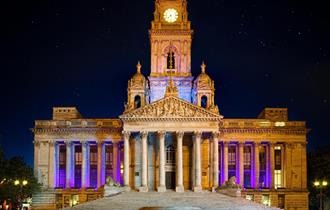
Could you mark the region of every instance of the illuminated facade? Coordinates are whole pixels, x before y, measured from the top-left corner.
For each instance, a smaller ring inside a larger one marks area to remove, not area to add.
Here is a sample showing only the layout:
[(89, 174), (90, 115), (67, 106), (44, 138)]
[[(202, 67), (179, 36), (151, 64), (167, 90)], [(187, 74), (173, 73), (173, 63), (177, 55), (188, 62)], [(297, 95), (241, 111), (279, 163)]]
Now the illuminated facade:
[(304, 122), (288, 121), (288, 110), (284, 108), (266, 108), (256, 119), (230, 119), (222, 116), (214, 100), (214, 82), (206, 72), (206, 65), (202, 63), (200, 75), (195, 78), (191, 73), (191, 56), (192, 32), (188, 16), (186, 0), (156, 0), (154, 16), (149, 33), (151, 48), (151, 72), (147, 79), (141, 72), (142, 65), (138, 63), (136, 72), (128, 83), (128, 97), (124, 113), (117, 119), (84, 119), (75, 107), (61, 107), (53, 108), (53, 120), (36, 120), (34, 130), (34, 155), (35, 173), (44, 188), (43, 194), (35, 195), (32, 202), (36, 209), (51, 209), (70, 206), (102, 197), (106, 177), (110, 176), (129, 190), (136, 190), (141, 192), (173, 190), (178, 193), (188, 190), (199, 192), (203, 190), (213, 190), (234, 175), (237, 179), (238, 183), (243, 186), (242, 196), (263, 204), (289, 209), (308, 209), (307, 175), (306, 166), (306, 138), (307, 130)]

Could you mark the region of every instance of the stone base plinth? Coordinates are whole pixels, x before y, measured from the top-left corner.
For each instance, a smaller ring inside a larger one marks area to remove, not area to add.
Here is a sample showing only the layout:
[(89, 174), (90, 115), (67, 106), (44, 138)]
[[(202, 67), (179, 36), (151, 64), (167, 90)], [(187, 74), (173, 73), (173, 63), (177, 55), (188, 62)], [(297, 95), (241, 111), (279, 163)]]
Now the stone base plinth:
[(139, 192), (148, 192), (148, 187), (146, 186), (143, 186), (139, 187)]
[(239, 189), (221, 189), (219, 190), (218, 191), (218, 192), (232, 197), (241, 197), (241, 190)]
[(183, 193), (184, 191), (184, 187), (182, 186), (177, 186), (176, 188), (176, 192)]
[(157, 191), (158, 192), (166, 192), (166, 187), (164, 186), (158, 186)]
[(195, 186), (193, 189), (194, 192), (202, 192), (202, 187), (200, 186)]
[(212, 192), (216, 192), (216, 189), (219, 187), (212, 187)]
[(132, 189), (128, 186), (124, 186), (123, 188), (124, 192), (130, 192), (131, 190)]

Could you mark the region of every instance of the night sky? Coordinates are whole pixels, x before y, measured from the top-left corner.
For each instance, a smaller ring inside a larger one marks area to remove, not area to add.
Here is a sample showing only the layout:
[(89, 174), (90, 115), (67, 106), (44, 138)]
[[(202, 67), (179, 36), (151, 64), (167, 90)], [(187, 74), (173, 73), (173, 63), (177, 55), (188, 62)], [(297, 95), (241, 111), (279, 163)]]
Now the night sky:
[[(0, 35), (1, 68), (0, 83), (1, 96), (0, 111), (0, 143), (8, 157), (23, 155), (29, 164), (33, 164), (33, 136), (30, 130), (34, 125), (34, 119), (52, 119), (52, 106), (77, 106), (84, 118), (115, 118), (123, 112), (126, 95), (127, 82), (136, 71), (135, 65), (139, 59), (143, 65), (142, 72), (147, 76), (150, 72), (150, 55), (148, 31), (153, 17), (154, 5), (152, 0), (125, 1), (103, 0), (88, 1), (84, 0), (3, 0), (0, 7), (2, 31)], [(290, 120), (305, 120), (312, 130), (308, 138), (308, 148), (312, 149), (329, 143), (330, 95), (329, 75), (330, 67), (330, 15), (325, 1), (275, 0), (189, 0), (189, 18), (195, 31), (192, 52), (192, 71), (195, 76), (199, 75), (201, 62), (205, 59), (208, 74), (215, 80), (216, 98), (221, 114), (228, 118), (255, 118), (264, 107), (288, 107)]]

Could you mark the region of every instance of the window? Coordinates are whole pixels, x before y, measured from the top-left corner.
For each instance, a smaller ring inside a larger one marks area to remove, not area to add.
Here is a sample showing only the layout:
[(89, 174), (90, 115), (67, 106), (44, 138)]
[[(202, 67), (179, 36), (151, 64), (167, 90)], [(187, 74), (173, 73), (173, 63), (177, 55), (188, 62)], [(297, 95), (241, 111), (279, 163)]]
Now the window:
[(252, 194), (247, 194), (246, 196), (246, 200), (254, 201), (254, 195)]
[(141, 106), (141, 96), (137, 95), (136, 95), (134, 99), (134, 106), (135, 110), (136, 108), (140, 108)]
[(270, 206), (270, 200), (269, 195), (262, 195), (262, 200), (261, 200), (263, 205), (268, 206)]
[(228, 151), (228, 177), (229, 179), (234, 176), (236, 176), (236, 146), (229, 146)]
[(283, 187), (282, 184), (282, 160), (281, 147), (279, 146), (277, 147), (275, 147), (275, 161), (274, 180), (274, 185), (275, 189)]
[(76, 188), (80, 188), (81, 186), (82, 166), (82, 147), (80, 145), (76, 145), (75, 148), (75, 154), (74, 175), (74, 187)]
[(284, 209), (285, 207), (285, 196), (283, 193), (282, 195), (278, 195), (278, 208)]
[(175, 149), (173, 145), (169, 145), (166, 149), (166, 163), (168, 164), (175, 165), (176, 161), (175, 160)]
[(251, 147), (249, 146), (245, 146), (244, 149), (244, 158), (243, 156), (244, 160), (244, 169), (251, 169)]
[(97, 187), (97, 146), (95, 145), (91, 145), (90, 148), (90, 187), (95, 188)]
[(207, 95), (206, 97), (205, 95), (201, 97), (201, 107), (206, 108), (207, 108), (208, 104), (208, 100)]
[(175, 55), (173, 51), (169, 51), (171, 52), (168, 52), (167, 57), (167, 69), (175, 69)]
[(266, 186), (266, 150), (265, 146), (261, 146), (259, 152), (259, 162), (260, 166), (259, 164), (260, 169), (259, 176), (259, 185), (261, 188), (265, 188)]
[(113, 148), (112, 150), (113, 146), (111, 145), (106, 145), (105, 148), (105, 177), (113, 177)]
[(56, 187), (61, 188), (65, 188), (66, 182), (66, 146), (64, 145), (59, 145), (59, 174), (57, 185)]

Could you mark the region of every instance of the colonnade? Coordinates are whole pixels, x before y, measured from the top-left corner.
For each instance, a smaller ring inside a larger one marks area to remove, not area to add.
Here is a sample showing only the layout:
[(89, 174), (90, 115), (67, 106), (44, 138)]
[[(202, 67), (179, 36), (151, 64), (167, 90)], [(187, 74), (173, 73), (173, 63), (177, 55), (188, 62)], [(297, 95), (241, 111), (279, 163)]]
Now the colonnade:
[(65, 159), (65, 186), (60, 186), (61, 179), (60, 174), (60, 145), (64, 145), (62, 142), (53, 142), (50, 147), (49, 153), (50, 159), (50, 168), (54, 173), (49, 173), (49, 179), (50, 187), (58, 188), (59, 187), (63, 187), (67, 189), (76, 188), (77, 183), (75, 183), (75, 173), (76, 155), (75, 146), (81, 145), (81, 188), (84, 189), (93, 187), (90, 182), (91, 173), (90, 169), (91, 157), (90, 149), (91, 145), (96, 145), (97, 149), (97, 175), (96, 184), (95, 188), (99, 188), (106, 183), (106, 178), (106, 159), (105, 161), (106, 155), (105, 146), (111, 144), (113, 149), (112, 150), (112, 172), (114, 181), (120, 182), (120, 148), (118, 142), (99, 142), (81, 141), (79, 142), (68, 141), (64, 142), (66, 148)]
[[(212, 132), (211, 139), (213, 144), (210, 161), (211, 171), (210, 177), (212, 185), (212, 190), (215, 190), (220, 184), (229, 179), (228, 174), (228, 147), (234, 143), (221, 140), (219, 140), (219, 132)], [(106, 142), (96, 142), (80, 141), (82, 152), (81, 175), (81, 188), (90, 188), (90, 144), (97, 145), (97, 188), (101, 187), (105, 182), (105, 146)], [(267, 149), (266, 162), (266, 188), (274, 188), (274, 150), (275, 144), (271, 143), (265, 143), (265, 144), (249, 142), (251, 149), (251, 188), (259, 189), (259, 176), (260, 172), (259, 159), (259, 149), (261, 145), (265, 145)], [(193, 169), (191, 178), (193, 183), (192, 190), (199, 193), (202, 189), (202, 153), (201, 148), (202, 132), (193, 132), (192, 167)], [(176, 186), (175, 188), (176, 192), (184, 192), (183, 177), (183, 143), (184, 131), (175, 132), (176, 138)], [(149, 132), (140, 132), (141, 138), (141, 185), (138, 191), (143, 192), (148, 192), (148, 148), (147, 141)], [(165, 192), (166, 188), (165, 163), (166, 165), (165, 142), (166, 131), (158, 131), (157, 136), (159, 143), (159, 180), (157, 188), (157, 192)], [(74, 170), (75, 166), (75, 143), (69, 141), (65, 142), (66, 148), (66, 174), (65, 189), (75, 188), (74, 178), (75, 174)], [(130, 189), (130, 139), (131, 133), (123, 131), (124, 149), (123, 172), (123, 185)], [(49, 155), (55, 157), (55, 161), (50, 161), (50, 168), (53, 168), (55, 173), (49, 173), (50, 183), (54, 178), (54, 186), (50, 185), (50, 187), (58, 187), (59, 173), (59, 145), (57, 142), (50, 144), (50, 151)], [(237, 157), (236, 164), (237, 166), (236, 175), (238, 183), (244, 185), (244, 146), (248, 144), (245, 142), (236, 142), (237, 147), (236, 152)], [(120, 152), (118, 148), (119, 143), (113, 142), (113, 177), (115, 181), (120, 182), (120, 160), (118, 156)], [(218, 155), (221, 151), (221, 157)], [(219, 177), (220, 173), (221, 170), (221, 177)]]

